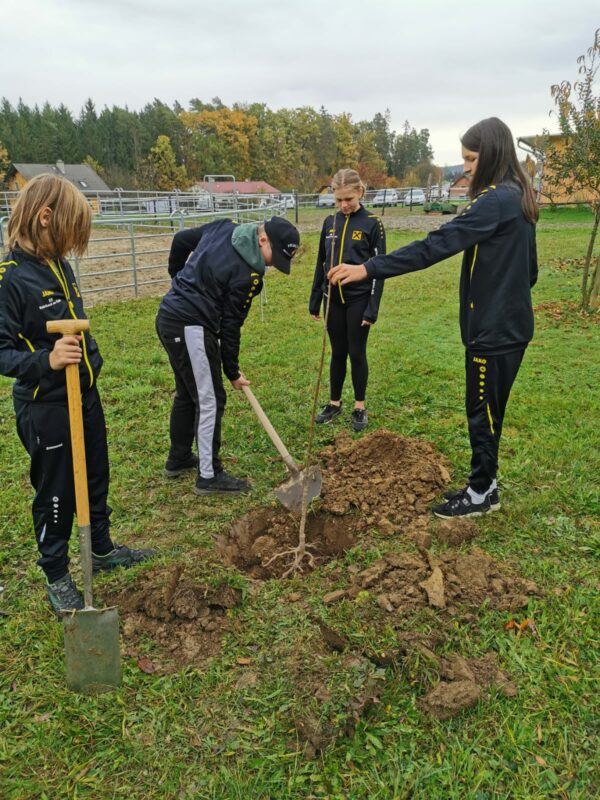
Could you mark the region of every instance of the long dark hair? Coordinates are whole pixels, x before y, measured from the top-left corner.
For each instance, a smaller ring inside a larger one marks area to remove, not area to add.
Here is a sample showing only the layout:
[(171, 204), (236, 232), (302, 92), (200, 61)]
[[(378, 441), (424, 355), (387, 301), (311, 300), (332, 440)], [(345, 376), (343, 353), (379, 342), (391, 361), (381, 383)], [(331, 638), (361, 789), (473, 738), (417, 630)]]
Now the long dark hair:
[(490, 185), (511, 181), (519, 185), (522, 192), (522, 206), (524, 215), (530, 222), (535, 223), (539, 215), (535, 195), (528, 177), (518, 161), (512, 134), (507, 125), (498, 118), (492, 117), (480, 121), (468, 129), (461, 139), (462, 146), (479, 154), (475, 175), (470, 179), (469, 194), (472, 199)]

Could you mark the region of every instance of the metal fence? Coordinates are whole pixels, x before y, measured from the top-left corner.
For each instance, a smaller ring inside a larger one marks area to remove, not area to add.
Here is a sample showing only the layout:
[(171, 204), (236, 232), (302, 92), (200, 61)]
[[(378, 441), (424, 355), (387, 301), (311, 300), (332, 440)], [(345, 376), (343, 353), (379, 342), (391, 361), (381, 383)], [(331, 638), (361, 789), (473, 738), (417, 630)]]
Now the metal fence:
[[(88, 307), (102, 300), (115, 300), (155, 295), (167, 289), (170, 281), (167, 269), (168, 256), (173, 236), (177, 231), (222, 218), (231, 218), (238, 222), (261, 222), (274, 215), (284, 214), (286, 209), (280, 198), (266, 198), (262, 196), (249, 196), (234, 199), (227, 207), (202, 210), (192, 203), (198, 197), (188, 195), (169, 193), (135, 193), (131, 193), (123, 207), (128, 213), (120, 214), (119, 198), (101, 197), (99, 193), (88, 197), (91, 203), (98, 197), (100, 206), (93, 219), (91, 235), (87, 252), (83, 258), (74, 257), (71, 262), (82, 294)], [(5, 250), (7, 215), (0, 217), (0, 248)], [(16, 193), (3, 193), (0, 197), (7, 200), (9, 208)]]

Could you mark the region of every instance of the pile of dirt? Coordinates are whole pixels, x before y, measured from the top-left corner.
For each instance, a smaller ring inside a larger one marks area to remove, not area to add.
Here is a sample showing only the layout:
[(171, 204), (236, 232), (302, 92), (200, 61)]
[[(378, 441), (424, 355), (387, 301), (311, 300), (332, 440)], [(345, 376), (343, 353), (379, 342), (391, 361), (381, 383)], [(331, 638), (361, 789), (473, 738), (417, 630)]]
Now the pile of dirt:
[[(354, 566), (346, 567), (348, 586), (328, 595), (323, 599), (337, 601), (344, 598), (355, 599), (361, 594), (367, 593), (375, 598), (379, 606), (389, 614), (402, 615), (428, 606), (444, 611), (451, 616), (460, 616), (462, 607), (480, 607), (485, 601), (490, 608), (501, 611), (513, 611), (528, 605), (528, 596), (540, 593), (534, 582), (505, 574), (501, 567), (494, 562), (491, 556), (481, 549), (473, 548), (469, 553), (458, 553), (450, 550), (440, 555), (435, 555), (428, 551), (391, 553), (373, 563), (367, 569), (360, 571)], [(338, 584), (342, 573), (341, 569), (332, 575)]]
[(182, 565), (160, 567), (144, 573), (134, 585), (126, 587), (109, 600), (118, 606), (123, 624), (123, 634), (128, 646), (128, 654), (134, 657), (138, 656), (137, 646), (146, 638), (150, 638), (157, 647), (156, 655), (152, 654), (151, 660), (154, 670), (166, 671), (184, 664), (200, 664), (220, 652), (222, 634), (228, 627), (227, 610), (239, 605), (242, 597), (241, 591), (228, 585), (211, 586), (191, 576), (186, 576)]
[(489, 652), (479, 658), (465, 658), (459, 655), (439, 660), (439, 677), (442, 678), (432, 690), (417, 702), (420, 709), (439, 720), (445, 720), (454, 716), (464, 709), (469, 708), (486, 698), (488, 691), (494, 687), (507, 697), (514, 697), (518, 691), (506, 673), (498, 668), (497, 657), (494, 652)]
[(363, 519), (363, 527), (376, 526), (383, 532), (393, 534), (415, 520), (416, 516), (426, 514), (431, 501), (444, 490), (450, 480), (447, 461), (429, 442), (400, 436), (386, 430), (378, 430), (357, 440), (346, 433), (339, 436), (333, 445), (321, 451), (319, 455), (324, 462), (323, 476), (322, 509), (334, 515), (346, 515), (355, 508)]
[[(239, 518), (216, 540), (217, 547), (225, 563), (234, 567), (254, 578), (262, 580), (281, 577), (292, 561), (292, 555), (282, 555), (298, 544), (300, 519), (281, 508), (261, 508), (252, 511)], [(306, 524), (306, 541), (310, 546), (309, 551), (313, 558), (315, 567), (342, 556), (344, 552), (356, 544), (352, 534), (353, 520), (345, 520), (326, 514), (309, 514)], [(312, 569), (306, 559), (303, 566), (305, 572)]]

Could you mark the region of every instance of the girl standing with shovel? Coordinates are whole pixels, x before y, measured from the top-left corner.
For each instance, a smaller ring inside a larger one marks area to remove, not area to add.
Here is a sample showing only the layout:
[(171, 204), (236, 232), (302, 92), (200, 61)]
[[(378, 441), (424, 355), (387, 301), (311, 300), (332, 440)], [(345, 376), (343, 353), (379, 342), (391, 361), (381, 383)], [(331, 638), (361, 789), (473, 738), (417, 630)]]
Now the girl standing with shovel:
[(65, 178), (44, 173), (32, 179), (21, 192), (9, 220), (8, 230), (10, 251), (0, 264), (0, 374), (15, 378), (13, 396), (18, 434), (31, 459), (30, 478), (36, 492), (32, 507), (34, 527), (40, 555), (38, 562), (46, 575), (48, 597), (55, 613), (83, 609), (84, 601), (69, 572), (68, 546), (75, 510), (75, 500), (65, 373), (65, 366), (79, 364), (91, 520), (92, 564), (94, 572), (111, 570), (119, 566), (127, 567), (153, 556), (153, 549), (135, 550), (113, 543), (109, 531), (110, 508), (108, 504), (109, 468), (105, 420), (96, 384), (103, 363), (96, 342), (88, 333), (59, 337), (46, 331), (47, 321), (86, 318), (76, 279), (65, 257), (69, 251), (81, 255), (86, 251), (91, 229), (91, 209), (85, 197)]
[(465, 173), (470, 179), (469, 195), (472, 201), (460, 215), (426, 237), (384, 256), (374, 257), (358, 267), (343, 263), (329, 272), (329, 279), (342, 287), (367, 278), (383, 279), (425, 269), (464, 250), (460, 283), (460, 324), (465, 353), (466, 377), (466, 409), (472, 454), (470, 475), (465, 489), (447, 494), (445, 503), (433, 508), (434, 515), (443, 518), (483, 514), (500, 507), (496, 478), (499, 444), (506, 405), (527, 346), (533, 335), (534, 322), (530, 288), (536, 283), (538, 271), (535, 232), (538, 210), (531, 184), (518, 161), (511, 132), (500, 119), (493, 117), (473, 125), (461, 139)]

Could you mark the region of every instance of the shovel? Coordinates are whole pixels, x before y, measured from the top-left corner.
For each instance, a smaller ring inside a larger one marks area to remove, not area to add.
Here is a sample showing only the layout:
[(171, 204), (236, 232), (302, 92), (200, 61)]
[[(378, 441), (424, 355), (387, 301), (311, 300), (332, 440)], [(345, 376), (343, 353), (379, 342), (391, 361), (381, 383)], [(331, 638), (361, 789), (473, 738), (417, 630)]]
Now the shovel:
[(258, 418), (280, 454), (290, 473), (289, 479), (275, 489), (275, 495), (286, 508), (293, 512), (300, 512), (302, 508), (304, 479), (307, 478), (307, 495), (306, 504), (310, 503), (313, 499), (320, 496), (322, 484), (321, 472), (318, 465), (313, 465), (301, 471), (267, 417), (255, 396), (249, 387), (244, 385), (242, 388)]
[[(79, 535), (80, 556), (84, 585), (84, 609), (67, 613), (63, 617), (66, 672), (67, 686), (74, 691), (87, 694), (95, 694), (108, 691), (120, 685), (121, 678), (118, 611), (116, 607), (101, 610), (93, 608), (91, 532), (79, 370), (79, 366), (75, 364), (66, 366), (66, 374), (76, 506)], [(47, 332), (65, 335), (76, 335), (89, 330), (89, 320), (72, 320), (47, 321)]]

